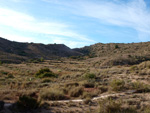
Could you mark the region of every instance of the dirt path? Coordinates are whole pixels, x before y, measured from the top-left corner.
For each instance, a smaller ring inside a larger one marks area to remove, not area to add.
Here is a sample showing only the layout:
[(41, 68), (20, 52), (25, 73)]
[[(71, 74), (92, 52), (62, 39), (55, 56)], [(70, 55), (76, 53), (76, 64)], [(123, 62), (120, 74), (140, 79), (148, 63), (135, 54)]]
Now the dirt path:
[[(131, 94), (136, 92), (136, 90), (127, 90), (129, 91), (119, 93), (115, 93), (109, 94), (101, 95), (97, 97), (92, 98), (91, 101), (95, 101), (99, 99), (103, 99), (111, 96), (119, 96), (124, 95)], [(57, 102), (62, 103), (75, 102), (82, 102), (85, 100), (83, 99), (77, 99), (73, 100), (65, 100), (51, 101), (47, 101), (51, 103)]]
[[(123, 95), (121, 96), (131, 94), (136, 92), (136, 90), (127, 90), (129, 91), (119, 93), (105, 94), (101, 95), (97, 97), (92, 98), (91, 101), (96, 101), (100, 99), (102, 99), (113, 96), (113, 97), (115, 96), (119, 96)], [(49, 103), (56, 103), (54, 102), (62, 103), (66, 103), (73, 102), (77, 103), (80, 102), (84, 102), (84, 99), (77, 99), (73, 100), (65, 100), (51, 101), (46, 101)], [(12, 106), (13, 106), (14, 103), (5, 103), (4, 106), (4, 111), (3, 109), (4, 113), (12, 113), (10, 109), (8, 109)]]

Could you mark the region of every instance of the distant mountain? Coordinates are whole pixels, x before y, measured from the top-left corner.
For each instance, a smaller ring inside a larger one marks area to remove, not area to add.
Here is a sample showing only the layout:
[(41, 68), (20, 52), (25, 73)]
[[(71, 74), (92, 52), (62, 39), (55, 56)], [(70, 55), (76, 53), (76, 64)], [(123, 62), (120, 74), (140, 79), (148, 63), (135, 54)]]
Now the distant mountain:
[(38, 58), (50, 59), (60, 57), (61, 57), (78, 56), (82, 54), (71, 49), (63, 44), (50, 44), (46, 45), (38, 43), (23, 43), (11, 41), (8, 40), (0, 37), (0, 61), (9, 62), (19, 62), (24, 61), (29, 59)]

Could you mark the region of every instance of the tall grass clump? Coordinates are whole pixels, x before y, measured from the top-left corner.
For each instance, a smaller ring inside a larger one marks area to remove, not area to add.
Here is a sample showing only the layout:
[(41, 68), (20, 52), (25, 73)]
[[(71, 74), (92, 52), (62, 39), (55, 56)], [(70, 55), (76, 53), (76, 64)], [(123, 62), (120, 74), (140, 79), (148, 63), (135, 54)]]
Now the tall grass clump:
[(72, 89), (69, 91), (69, 95), (72, 97), (78, 97), (82, 95), (84, 91), (83, 88), (84, 87), (79, 86), (81, 87), (76, 87)]
[(108, 99), (106, 99), (102, 101), (99, 101), (99, 106), (98, 113), (120, 113), (121, 111), (121, 103), (119, 102), (115, 102), (114, 100)]
[(63, 91), (55, 89), (46, 89), (42, 91), (40, 95), (41, 99), (44, 100), (62, 100), (66, 99), (66, 97), (63, 92)]
[(122, 107), (123, 105), (123, 103), (121, 101), (117, 100), (112, 100), (111, 98), (107, 98), (107, 99), (100, 101), (99, 100), (99, 104), (98, 113), (137, 113), (135, 109), (135, 108), (130, 107), (126, 108)]
[(131, 85), (132, 89), (138, 90), (137, 91), (138, 93), (149, 92), (150, 92), (150, 85), (142, 83), (143, 82), (135, 81), (137, 82), (133, 82)]
[(111, 86), (113, 91), (120, 91), (124, 89), (125, 87), (125, 81), (124, 80), (116, 79), (112, 81), (111, 80), (110, 86)]

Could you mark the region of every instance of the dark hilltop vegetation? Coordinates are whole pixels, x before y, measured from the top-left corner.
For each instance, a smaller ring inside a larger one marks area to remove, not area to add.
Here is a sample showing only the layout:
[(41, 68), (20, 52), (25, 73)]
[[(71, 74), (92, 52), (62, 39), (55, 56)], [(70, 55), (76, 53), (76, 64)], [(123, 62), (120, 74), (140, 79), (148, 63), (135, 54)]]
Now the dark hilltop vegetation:
[(1, 61), (8, 63), (18, 63), (32, 59), (41, 59), (39, 58), (50, 59), (60, 57), (62, 57), (77, 56), (81, 55), (80, 53), (73, 50), (63, 44), (50, 44), (46, 45), (39, 43), (22, 43), (11, 41), (1, 38), (0, 39), (0, 57)]
[(48, 45), (33, 43), (25, 43), (15, 42), (0, 38), (0, 113), (150, 113), (150, 42), (132, 43), (127, 44), (121, 43), (111, 43), (105, 44), (99, 43), (81, 48), (70, 49), (70, 48), (62, 44), (48, 44)]

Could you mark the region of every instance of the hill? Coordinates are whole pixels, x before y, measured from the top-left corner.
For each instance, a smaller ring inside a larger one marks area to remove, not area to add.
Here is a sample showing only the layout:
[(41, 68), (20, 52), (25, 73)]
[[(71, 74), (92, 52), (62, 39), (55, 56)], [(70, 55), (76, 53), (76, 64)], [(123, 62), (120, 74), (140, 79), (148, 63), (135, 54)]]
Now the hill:
[(74, 50), (84, 54), (85, 55), (91, 58), (93, 58), (92, 61), (102, 66), (113, 65), (129, 65), (138, 64), (144, 61), (150, 60), (150, 42), (142, 42), (140, 43), (130, 43), (126, 44), (122, 43), (110, 43), (106, 44), (98, 43), (90, 46), (86, 46), (82, 48), (80, 48), (74, 49)]
[(39, 43), (23, 43), (11, 41), (7, 40), (3, 38), (0, 38), (0, 61), (9, 63), (10, 62), (20, 63), (20, 62), (29, 60), (34, 59), (38, 59), (42, 58), (47, 59), (54, 59), (62, 57), (66, 57), (75, 56), (80, 56), (80, 58), (84, 56), (87, 60), (92, 62), (93, 66), (103, 66), (124, 65), (131, 65), (138, 64), (144, 61), (150, 60), (150, 42), (130, 43), (124, 44), (126, 43), (107, 43), (109, 44), (98, 43), (90, 46), (86, 46), (82, 48), (71, 49), (65, 45), (63, 44), (50, 44), (46, 45)]
[(6, 62), (19, 62), (24, 61), (30, 59), (39, 58), (50, 59), (58, 57), (62, 57), (77, 56), (81, 55), (80, 53), (73, 50), (63, 44), (49, 44), (47, 45), (35, 43), (23, 43), (11, 41), (7, 40), (3, 38), (0, 38), (0, 57), (1, 61)]

